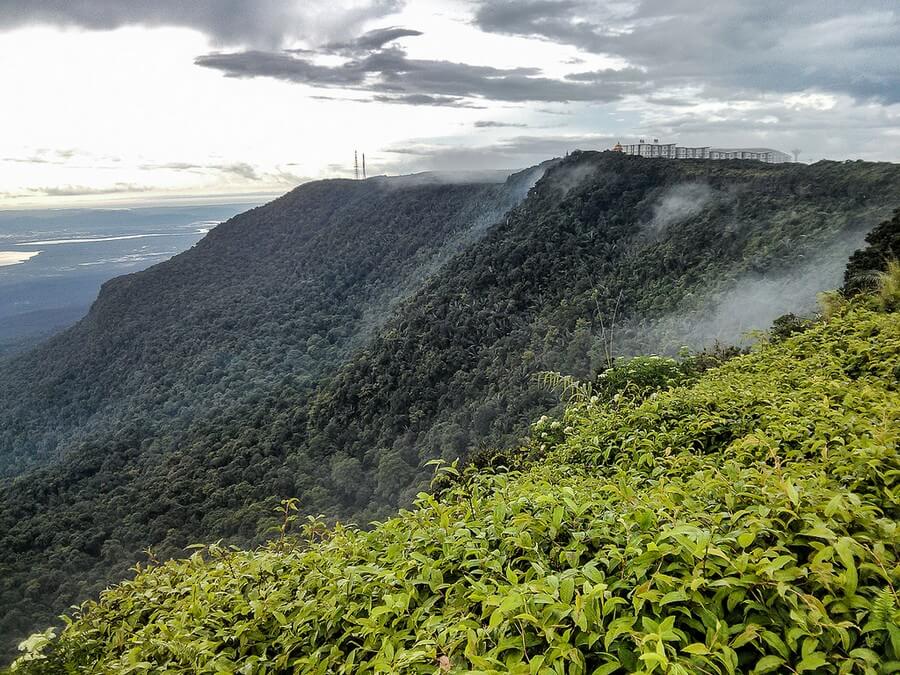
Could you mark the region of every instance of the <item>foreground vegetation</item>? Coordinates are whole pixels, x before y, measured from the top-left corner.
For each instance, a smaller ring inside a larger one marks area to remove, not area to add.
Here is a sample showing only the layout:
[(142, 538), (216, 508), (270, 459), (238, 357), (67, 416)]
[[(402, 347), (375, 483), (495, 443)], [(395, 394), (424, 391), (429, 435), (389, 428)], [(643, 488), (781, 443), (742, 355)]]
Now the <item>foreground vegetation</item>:
[[(900, 438), (900, 269), (894, 264), (882, 278), (881, 293), (829, 304), (829, 318), (680, 384), (676, 370), (660, 362), (661, 386), (647, 386), (648, 361), (641, 362), (641, 387), (629, 387), (627, 363), (609, 374), (621, 384), (571, 405), (560, 420), (540, 419), (516, 469), (442, 476), (453, 483), (437, 497), (422, 494), (414, 507), (368, 531), (307, 520), (298, 531), (254, 552), (211, 546), (186, 559), (147, 569), (78, 609), (59, 638), (35, 636), (14, 672), (349, 673), (479, 672), (484, 673), (885, 673), (900, 670), (900, 548), (897, 445)], [(293, 525), (288, 502), (284, 526)]]

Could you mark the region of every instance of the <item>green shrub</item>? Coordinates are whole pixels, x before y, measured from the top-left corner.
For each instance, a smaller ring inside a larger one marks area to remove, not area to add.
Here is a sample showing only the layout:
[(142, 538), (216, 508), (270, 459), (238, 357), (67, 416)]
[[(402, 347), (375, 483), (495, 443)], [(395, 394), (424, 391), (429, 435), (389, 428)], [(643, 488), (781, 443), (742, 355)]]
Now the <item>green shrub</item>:
[(799, 317), (792, 313), (788, 313), (775, 319), (769, 332), (769, 339), (773, 342), (780, 342), (796, 334), (804, 331), (811, 327), (812, 321), (803, 317)]
[(414, 508), (368, 531), (341, 526), (250, 552), (215, 547), (143, 572), (80, 607), (57, 640), (36, 646), (15, 672), (324, 673), (687, 673), (888, 673), (900, 669), (900, 557), (900, 500), (897, 495), (900, 400), (895, 375), (900, 363), (900, 321), (858, 302), (803, 333), (732, 360), (692, 384), (656, 391), (637, 403), (614, 405), (597, 399), (568, 409), (557, 448), (541, 463), (522, 471), (474, 474), (440, 498), (422, 494)]
[(608, 399), (618, 394), (633, 397), (642, 397), (651, 392), (667, 388), (683, 380), (681, 364), (675, 358), (651, 355), (618, 360), (616, 364), (598, 375), (596, 382), (596, 389), (599, 395)]
[(880, 308), (885, 311), (895, 311), (900, 308), (900, 261), (895, 259), (887, 262), (885, 271), (879, 274), (876, 298), (876, 300)]

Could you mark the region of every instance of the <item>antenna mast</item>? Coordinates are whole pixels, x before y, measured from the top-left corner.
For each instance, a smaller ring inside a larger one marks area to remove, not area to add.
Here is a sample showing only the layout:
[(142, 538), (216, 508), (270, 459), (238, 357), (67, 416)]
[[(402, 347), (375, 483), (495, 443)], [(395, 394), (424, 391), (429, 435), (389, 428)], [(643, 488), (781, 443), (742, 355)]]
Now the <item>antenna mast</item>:
[(363, 179), (367, 178), (365, 153), (362, 153), (362, 169)]
[(355, 179), (358, 180), (359, 178), (359, 171), (358, 154), (357, 150), (354, 150), (354, 171)]

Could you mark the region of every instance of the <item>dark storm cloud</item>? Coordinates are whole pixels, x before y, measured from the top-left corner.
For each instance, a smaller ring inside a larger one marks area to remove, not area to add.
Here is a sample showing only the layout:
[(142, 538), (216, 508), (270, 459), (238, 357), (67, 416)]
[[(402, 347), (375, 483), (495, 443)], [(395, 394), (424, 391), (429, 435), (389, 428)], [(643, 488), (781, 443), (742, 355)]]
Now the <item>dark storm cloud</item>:
[(642, 0), (620, 1), (580, 0), (481, 0), (474, 23), (484, 31), (541, 38), (578, 47), (586, 51), (615, 56), (646, 70), (647, 77), (658, 85), (705, 85), (719, 91), (735, 90), (787, 92), (815, 89), (847, 94), (862, 99), (874, 98), (892, 103), (900, 101), (900, 68), (896, 68), (900, 46), (900, 15), (897, 0), (790, 0), (715, 0)]
[(403, 37), (411, 37), (424, 35), (421, 31), (397, 27), (389, 27), (372, 30), (349, 41), (326, 44), (323, 49), (327, 51), (356, 53), (376, 50), (382, 48), (387, 44)]
[(101, 30), (130, 25), (165, 26), (182, 26), (200, 30), (221, 43), (274, 47), (292, 39), (311, 38), (317, 41), (351, 34), (367, 21), (393, 13), (402, 8), (404, 0), (371, 0), (359, 3), (349, 3), (338, 0), (331, 3), (327, 20), (322, 20), (322, 13), (311, 2), (279, 0), (1, 0), (0, 5), (0, 29), (39, 24), (71, 26)]
[(338, 87), (378, 93), (386, 102), (407, 102), (420, 105), (459, 104), (461, 98), (514, 102), (537, 101), (613, 101), (639, 88), (643, 74), (638, 69), (599, 71), (575, 80), (543, 77), (539, 69), (522, 67), (505, 69), (439, 60), (409, 59), (403, 49), (395, 46), (373, 51), (362, 57), (334, 66), (319, 65), (308, 58), (284, 51), (274, 52), (250, 51), (209, 54), (196, 58), (197, 65), (220, 70), (228, 77), (269, 77), (320, 87)]

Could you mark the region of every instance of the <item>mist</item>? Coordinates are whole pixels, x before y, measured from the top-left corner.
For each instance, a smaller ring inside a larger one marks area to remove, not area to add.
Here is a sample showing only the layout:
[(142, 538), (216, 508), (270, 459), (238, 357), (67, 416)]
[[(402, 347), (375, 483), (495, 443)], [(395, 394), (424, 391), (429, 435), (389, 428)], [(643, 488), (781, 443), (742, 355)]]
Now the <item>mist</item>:
[(663, 193), (652, 208), (652, 216), (647, 228), (655, 235), (661, 234), (669, 227), (685, 221), (703, 211), (713, 198), (715, 194), (711, 187), (704, 183), (683, 183), (670, 188)]
[(491, 183), (502, 184), (513, 174), (514, 170), (507, 170), (431, 171), (395, 176), (380, 175), (368, 179), (379, 183), (388, 187), (401, 189), (429, 185), (453, 185), (479, 183)]
[[(406, 189), (439, 184), (497, 183), (496, 188), (479, 199), (471, 201), (455, 216), (459, 224), (455, 234), (429, 255), (423, 255), (420, 263), (409, 273), (401, 277), (372, 300), (364, 311), (361, 324), (367, 327), (360, 332), (354, 342), (355, 346), (363, 344), (387, 319), (390, 314), (399, 304), (413, 295), (432, 276), (438, 272), (454, 257), (461, 254), (470, 246), (484, 237), (491, 228), (504, 222), (506, 215), (523, 201), (532, 187), (542, 178), (556, 160), (549, 160), (538, 165), (515, 173), (490, 171), (452, 172), (430, 172), (394, 177), (377, 177), (391, 189)], [(495, 180), (501, 173), (503, 180)]]
[(589, 178), (597, 173), (596, 167), (589, 163), (582, 163), (578, 164), (563, 166), (554, 171), (550, 179), (550, 183), (554, 188), (559, 189), (564, 197), (573, 189), (577, 188)]
[(622, 329), (623, 337), (627, 335), (628, 351), (634, 354), (645, 352), (674, 353), (683, 345), (697, 351), (716, 344), (746, 346), (755, 341), (754, 331), (768, 330), (776, 318), (788, 313), (812, 317), (817, 311), (817, 297), (819, 293), (837, 288), (842, 284), (844, 270), (850, 255), (864, 245), (865, 231), (853, 231), (829, 244), (791, 270), (771, 274), (747, 273), (735, 278), (719, 290), (695, 298), (694, 309), (679, 311), (655, 320), (629, 322)]

